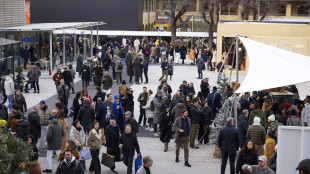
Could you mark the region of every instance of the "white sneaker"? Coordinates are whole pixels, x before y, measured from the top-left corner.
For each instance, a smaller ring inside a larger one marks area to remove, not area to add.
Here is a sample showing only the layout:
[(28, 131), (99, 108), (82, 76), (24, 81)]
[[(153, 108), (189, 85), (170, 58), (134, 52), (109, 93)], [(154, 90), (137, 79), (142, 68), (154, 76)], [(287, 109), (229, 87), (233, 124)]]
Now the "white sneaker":
[(148, 126), (147, 128), (145, 128), (146, 131), (150, 129)]
[(151, 132), (155, 130), (153, 128), (149, 128), (150, 133)]
[(154, 136), (157, 137), (159, 136), (158, 133), (154, 133)]

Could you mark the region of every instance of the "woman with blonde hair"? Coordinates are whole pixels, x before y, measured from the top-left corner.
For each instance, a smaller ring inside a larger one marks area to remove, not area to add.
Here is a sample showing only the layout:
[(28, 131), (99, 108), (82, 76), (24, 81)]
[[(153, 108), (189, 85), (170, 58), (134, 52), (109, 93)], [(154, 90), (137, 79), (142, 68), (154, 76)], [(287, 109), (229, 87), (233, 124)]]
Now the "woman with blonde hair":
[(68, 132), (68, 128), (69, 128), (67, 120), (65, 119), (65, 115), (64, 111), (58, 111), (57, 116), (57, 120), (60, 125), (62, 125), (65, 135), (62, 138), (62, 146), (64, 147), (67, 140)]

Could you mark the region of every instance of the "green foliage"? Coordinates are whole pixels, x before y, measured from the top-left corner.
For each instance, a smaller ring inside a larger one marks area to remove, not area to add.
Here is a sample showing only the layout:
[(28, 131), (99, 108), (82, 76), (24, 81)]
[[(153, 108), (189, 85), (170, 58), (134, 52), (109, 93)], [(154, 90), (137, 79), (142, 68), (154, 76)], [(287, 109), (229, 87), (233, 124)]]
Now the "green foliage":
[(12, 135), (8, 132), (1, 130), (0, 131), (0, 174), (19, 174), (26, 171), (25, 168), (21, 167), (22, 162), (23, 163), (28, 163), (26, 164), (30, 166), (34, 163), (30, 161), (30, 157), (29, 153), (31, 150), (30, 146), (21, 139), (16, 137), (17, 136)]
[(229, 85), (228, 78), (223, 72), (223, 75), (220, 82), (217, 82), (218, 86), (218, 91), (221, 95), (222, 96), (226, 95), (225, 94), (225, 85)]
[(22, 73), (23, 72), (23, 68), (20, 66), (16, 66), (15, 68), (15, 72), (18, 73)]

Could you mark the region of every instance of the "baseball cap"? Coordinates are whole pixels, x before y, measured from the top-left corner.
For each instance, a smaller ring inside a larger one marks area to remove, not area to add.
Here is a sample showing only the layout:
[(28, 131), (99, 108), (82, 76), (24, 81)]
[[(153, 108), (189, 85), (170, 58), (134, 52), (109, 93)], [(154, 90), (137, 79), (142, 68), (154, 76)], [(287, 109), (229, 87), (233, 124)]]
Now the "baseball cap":
[(258, 157), (258, 161), (262, 161), (266, 162), (267, 161), (267, 157), (264, 155)]

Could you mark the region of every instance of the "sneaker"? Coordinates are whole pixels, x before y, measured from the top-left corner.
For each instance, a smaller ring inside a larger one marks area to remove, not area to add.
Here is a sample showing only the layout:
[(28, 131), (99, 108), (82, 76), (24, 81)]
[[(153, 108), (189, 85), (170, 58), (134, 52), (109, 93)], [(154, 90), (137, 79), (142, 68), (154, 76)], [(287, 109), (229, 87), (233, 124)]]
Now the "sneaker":
[(147, 131), (151, 128), (148, 127), (144, 129), (146, 130)]
[(192, 166), (188, 163), (188, 162), (187, 160), (184, 164), (185, 166), (190, 167)]
[(89, 171), (87, 172), (93, 174), (95, 172), (93, 171)]
[(150, 128), (149, 130), (150, 132), (154, 131), (154, 128)]
[(154, 133), (154, 136), (157, 137), (159, 136), (158, 133)]
[(43, 170), (43, 173), (52, 173), (52, 170), (50, 169), (45, 169), (47, 170)]
[(142, 127), (141, 123), (140, 125), (139, 123), (138, 127)]

